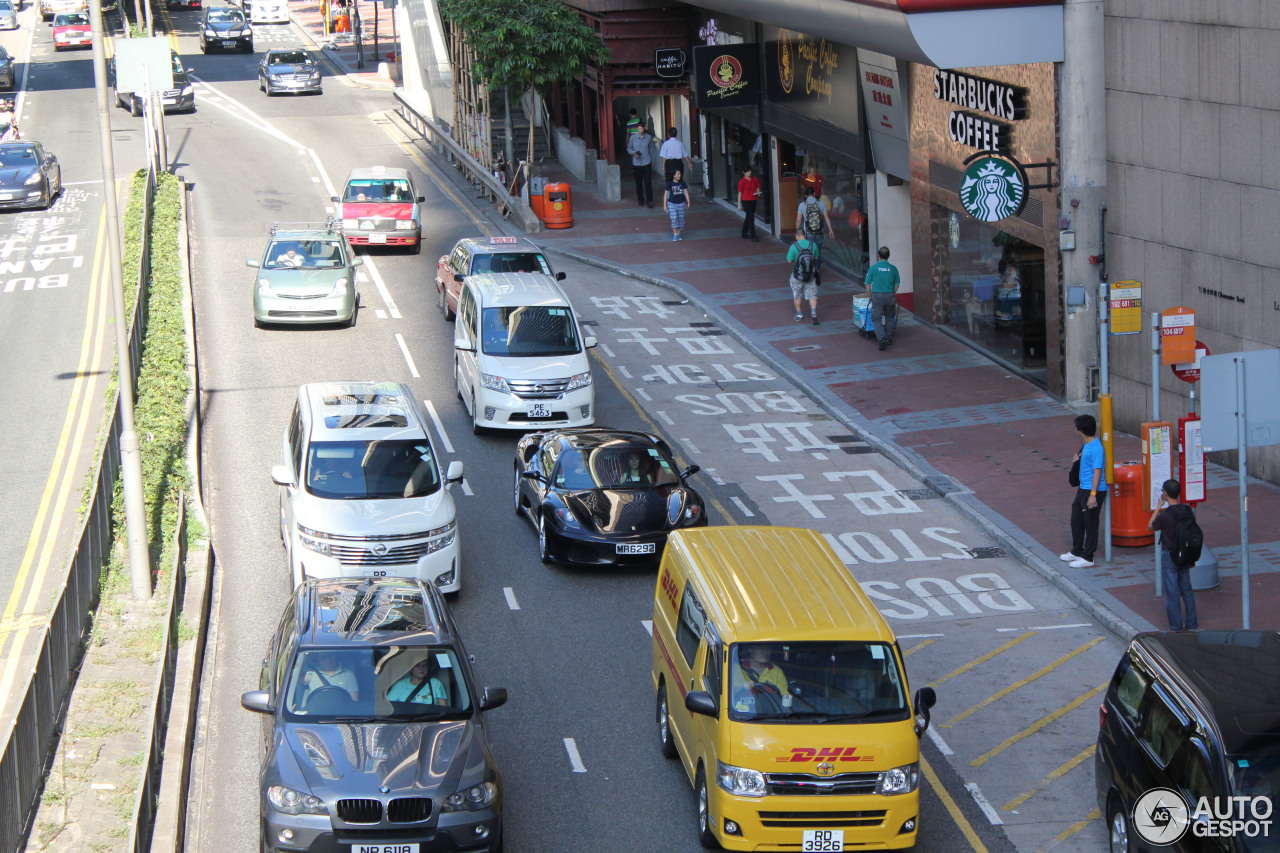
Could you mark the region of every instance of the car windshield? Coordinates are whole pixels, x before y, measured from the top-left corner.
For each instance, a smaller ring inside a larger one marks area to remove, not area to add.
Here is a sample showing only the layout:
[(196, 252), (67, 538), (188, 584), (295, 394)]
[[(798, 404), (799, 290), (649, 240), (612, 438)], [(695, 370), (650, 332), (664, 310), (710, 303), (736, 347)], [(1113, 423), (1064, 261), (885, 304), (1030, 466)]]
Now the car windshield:
[(553, 480), (555, 487), (573, 491), (596, 489), (643, 489), (674, 485), (679, 482), (673, 463), (656, 448), (632, 442), (619, 441), (581, 449), (571, 448), (562, 452)]
[(55, 27), (84, 25), (82, 26), (89, 26), (90, 22), (88, 14), (83, 12), (70, 12), (68, 13), (62, 13), (57, 15), (54, 22)]
[(572, 311), (567, 306), (521, 306), (483, 309), (482, 345), (484, 354), (499, 356), (528, 357), (568, 355), (581, 351)]
[(0, 166), (6, 166), (29, 165), (38, 162), (35, 150), (29, 146), (0, 146)]
[(344, 202), (408, 202), (413, 200), (413, 195), (407, 180), (385, 179), (356, 179), (348, 182), (343, 197)]
[(1230, 770), (1232, 794), (1245, 797), (1267, 797), (1275, 805), (1280, 795), (1280, 752), (1228, 755), (1227, 763)]
[(380, 498), (413, 498), (432, 494), (441, 487), (439, 472), (429, 443), (424, 440), (316, 441), (310, 444), (306, 465), (306, 489), (319, 498), (349, 500)]
[(221, 9), (209, 9), (207, 20), (212, 23), (224, 23), (228, 22), (243, 23), (245, 19), (243, 13), (237, 10)]
[(171, 55), (172, 72), (176, 75), (186, 75), (186, 70), (182, 63), (181, 58), (176, 55)]
[(275, 240), (270, 243), (266, 252), (263, 266), (267, 269), (331, 269), (346, 266), (347, 260), (340, 239), (318, 239), (316, 240)]
[(551, 268), (542, 254), (534, 252), (500, 252), (498, 253), (477, 253), (473, 258), (471, 274), (492, 273), (523, 273), (527, 272), (551, 274)]
[(283, 51), (281, 52), (274, 52), (269, 56), (268, 65), (307, 65), (312, 63), (311, 57), (304, 51)]
[(13, 11), (12, 3), (7, 0), (0, 0), (0, 11)]
[(763, 720), (809, 724), (898, 721), (909, 718), (905, 685), (891, 644), (872, 642), (815, 642), (793, 643), (765, 642), (732, 645), (728, 657), (728, 705), (731, 718), (739, 720)]
[[(302, 649), (293, 663), (283, 697), (286, 718), (294, 722), (357, 721), (412, 721), (471, 714), (471, 699), (454, 650), (446, 646), (414, 647), (390, 646), (334, 649)], [(376, 624), (366, 622), (360, 629), (378, 630)]]

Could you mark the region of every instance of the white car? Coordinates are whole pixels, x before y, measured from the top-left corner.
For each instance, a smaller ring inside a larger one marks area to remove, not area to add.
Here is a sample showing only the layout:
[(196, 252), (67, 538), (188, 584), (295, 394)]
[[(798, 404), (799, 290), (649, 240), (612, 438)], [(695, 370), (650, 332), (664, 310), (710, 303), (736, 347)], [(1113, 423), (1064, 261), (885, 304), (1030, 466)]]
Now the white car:
[(267, 23), (289, 23), (289, 17), (286, 0), (248, 0), (247, 4), (249, 13), (249, 19), (252, 24)]
[(570, 302), (553, 277), (539, 273), (488, 273), (464, 278), (455, 327), (455, 381), (459, 397), (469, 409), (474, 431), (490, 428), (532, 431), (552, 427), (592, 426), (594, 419), (592, 375), (586, 349), (596, 346), (596, 339), (582, 334)]
[(20, 25), (18, 19), (17, 14), (18, 10), (11, 0), (0, 0), (0, 29), (18, 29)]
[(301, 385), (290, 422), (282, 437), (282, 461), (271, 469), (272, 480), (280, 487), (280, 529), (295, 586), (307, 578), (362, 577), (411, 577), (433, 584), (444, 593), (460, 589), (460, 556), (455, 505), (449, 487), (463, 478), (462, 462), (454, 460), (443, 477), (424, 421), (410, 389), (399, 383), (335, 382)]
[(67, 12), (88, 11), (88, 5), (87, 0), (39, 0), (38, 5), (39, 13), (43, 21), (51, 22), (57, 14)]

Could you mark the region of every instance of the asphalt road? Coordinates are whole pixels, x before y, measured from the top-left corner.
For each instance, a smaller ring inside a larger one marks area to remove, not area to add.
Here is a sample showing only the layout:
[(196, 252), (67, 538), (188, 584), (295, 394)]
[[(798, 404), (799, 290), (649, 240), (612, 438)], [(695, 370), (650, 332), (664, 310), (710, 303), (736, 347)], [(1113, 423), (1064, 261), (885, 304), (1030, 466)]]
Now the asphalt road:
[[(204, 494), (218, 564), (189, 812), (189, 850), (252, 850), (257, 843), (259, 719), (239, 707), (240, 692), (256, 688), (261, 659), (288, 595), (288, 577), (278, 533), (278, 491), (268, 478), (298, 383), (342, 379), (401, 379), (438, 413), (442, 429), (434, 436), (444, 461), (463, 460), (467, 478), (458, 492), (463, 590), (451, 601), (482, 684), (508, 688), (511, 701), (488, 716), (505, 782), (508, 851), (694, 851), (694, 795), (680, 768), (659, 755), (649, 674), (654, 571), (595, 572), (541, 566), (532, 529), (510, 511), (513, 435), (473, 436), (451, 385), (452, 327), (439, 317), (432, 282), (435, 259), (460, 237), (481, 231), (453, 184), (430, 179), (442, 168), (401, 143), (388, 95), (328, 79), (323, 97), (268, 99), (257, 91), (252, 56), (200, 56), (187, 36), (180, 41), (197, 78), (198, 113), (169, 119), (180, 172), (189, 181), (194, 281), (202, 390)], [(862, 453), (839, 427), (780, 379), (752, 371), (750, 356), (669, 295), (614, 274), (560, 261), (581, 316), (595, 323), (603, 345), (595, 352), (598, 422), (664, 431), (683, 459), (705, 467), (696, 484), (718, 504), (712, 520), (813, 526), (830, 536), (857, 576), (869, 583), (902, 639), (913, 687), (934, 682), (942, 696), (923, 750), (927, 762), (918, 850), (1094, 850), (1102, 839), (1089, 791), (1097, 711), (1089, 691), (1108, 677), (1120, 646), (1046, 585), (1009, 558), (878, 455)], [(330, 189), (353, 167), (378, 163), (411, 168), (426, 199), (422, 256), (374, 252), (359, 284), (363, 307), (354, 329), (254, 329), (249, 314), (253, 275), (243, 261), (260, 253), (271, 222), (323, 220)], [(586, 772), (574, 772), (564, 739), (572, 738)], [(666, 337), (653, 354), (639, 340)], [(818, 514), (785, 485), (803, 490)], [(720, 340), (726, 349), (682, 342)]]

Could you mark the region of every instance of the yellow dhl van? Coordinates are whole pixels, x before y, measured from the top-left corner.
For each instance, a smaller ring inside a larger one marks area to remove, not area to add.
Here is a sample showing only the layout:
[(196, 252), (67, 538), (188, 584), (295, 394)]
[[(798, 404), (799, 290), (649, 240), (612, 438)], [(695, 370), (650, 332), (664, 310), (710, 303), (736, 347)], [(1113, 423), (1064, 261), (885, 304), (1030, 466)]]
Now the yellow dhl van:
[(699, 839), (704, 846), (740, 850), (832, 851), (911, 848), (918, 831), (919, 739), (927, 727), (935, 693), (925, 686), (911, 700), (900, 651), (892, 630), (823, 538), (811, 530), (768, 527), (712, 527), (677, 531), (670, 536), (661, 562), (654, 605), (652, 674), (663, 755), (680, 758), (697, 791)]

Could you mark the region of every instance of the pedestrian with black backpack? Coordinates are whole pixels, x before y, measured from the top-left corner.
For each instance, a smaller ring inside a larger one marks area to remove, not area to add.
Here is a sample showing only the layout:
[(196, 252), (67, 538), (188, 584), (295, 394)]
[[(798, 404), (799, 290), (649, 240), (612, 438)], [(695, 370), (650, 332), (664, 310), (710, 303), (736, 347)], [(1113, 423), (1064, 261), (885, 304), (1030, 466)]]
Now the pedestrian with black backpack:
[(790, 285), (796, 312), (794, 318), (796, 322), (803, 321), (802, 300), (807, 299), (810, 306), (813, 326), (819, 325), (817, 313), (817, 265), (820, 258), (820, 247), (807, 238), (803, 229), (797, 229), (796, 240), (788, 250), (787, 259), (792, 265), (790, 276)]
[(799, 204), (796, 222), (796, 228), (803, 231), (808, 240), (817, 247), (817, 265), (815, 269), (815, 282), (820, 286), (821, 256), (821, 249), (825, 235), (832, 230), (827, 207), (815, 194), (814, 186), (804, 186), (804, 200)]
[(1189, 573), (1200, 557), (1203, 543), (1203, 535), (1191, 507), (1180, 502), (1180, 483), (1174, 479), (1164, 481), (1161, 497), (1148, 523), (1148, 529), (1161, 534), (1161, 569), (1170, 631), (1194, 630), (1198, 628), (1197, 612)]

